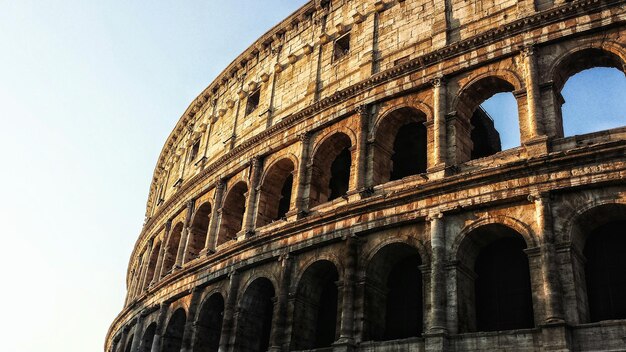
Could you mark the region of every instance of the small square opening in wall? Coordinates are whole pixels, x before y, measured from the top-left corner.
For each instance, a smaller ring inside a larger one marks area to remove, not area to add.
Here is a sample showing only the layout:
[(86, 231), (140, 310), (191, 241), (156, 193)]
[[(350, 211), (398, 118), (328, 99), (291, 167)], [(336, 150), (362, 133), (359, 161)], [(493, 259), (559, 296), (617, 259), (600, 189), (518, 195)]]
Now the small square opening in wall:
[(341, 59), (346, 56), (349, 53), (350, 49), (350, 33), (347, 33), (335, 40), (334, 45), (333, 60), (336, 61)]
[(190, 154), (189, 161), (190, 163), (194, 161), (196, 158), (199, 152), (200, 146), (200, 140), (197, 140), (193, 143), (192, 148)]
[(246, 115), (250, 114), (251, 113), (255, 110), (256, 110), (259, 105), (260, 99), (260, 89), (257, 89), (257, 90), (248, 96), (246, 107)]

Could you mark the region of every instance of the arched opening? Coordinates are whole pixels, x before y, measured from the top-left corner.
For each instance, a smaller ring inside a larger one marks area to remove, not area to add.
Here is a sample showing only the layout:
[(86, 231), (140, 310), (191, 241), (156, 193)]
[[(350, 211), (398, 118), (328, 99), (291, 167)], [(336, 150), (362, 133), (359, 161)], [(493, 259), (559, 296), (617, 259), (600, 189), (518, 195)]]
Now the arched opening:
[(154, 338), (156, 331), (156, 323), (152, 323), (146, 328), (142, 337), (139, 349), (139, 352), (151, 352)]
[(234, 185), (228, 193), (223, 204), (222, 210), (220, 230), (218, 235), (217, 244), (218, 246), (232, 240), (237, 239), (237, 234), (242, 228), (243, 217), (245, 212), (246, 198), (248, 190), (246, 183), (242, 181)]
[(329, 261), (323, 260), (310, 265), (303, 274), (298, 285), (294, 310), (294, 319), (291, 342), (291, 350), (301, 350), (328, 347), (337, 339), (338, 305), (338, 290), (336, 282), (339, 278), (338, 272), (334, 264)]
[(244, 293), (239, 304), (240, 310), (239, 310), (234, 350), (244, 352), (264, 352), (268, 350), (270, 341), (270, 337), (273, 314), (275, 290), (273, 284), (267, 278), (258, 278), (251, 283)]
[[(586, 289), (586, 295), (588, 306), (588, 319), (583, 319), (589, 322), (617, 319), (626, 319), (626, 257), (624, 253), (626, 249), (626, 206), (619, 204), (607, 204), (590, 209), (581, 215), (577, 220), (573, 239), (575, 246), (584, 245), (583, 254), (586, 260), (583, 265), (574, 265), (574, 267), (584, 267), (584, 277), (587, 284), (578, 289)], [(580, 297), (584, 299), (585, 295), (581, 293)], [(578, 276), (583, 276), (581, 271)]]
[(131, 336), (127, 338), (126, 345), (124, 349), (124, 352), (131, 352), (132, 345), (134, 337), (134, 335), (131, 335)]
[(183, 227), (183, 223), (180, 222), (175, 225), (171, 231), (164, 255), (163, 262), (163, 271), (162, 276), (170, 273), (173, 269), (175, 264), (179, 246), (180, 244)]
[(186, 321), (186, 315), (185, 310), (181, 308), (176, 310), (168, 322), (167, 327), (163, 336), (162, 352), (180, 352), (182, 345), (182, 340), (184, 332), (184, 328)]
[(427, 168), (427, 141), (426, 128), (424, 124), (426, 117), (421, 111), (405, 107), (392, 111), (384, 117), (376, 131), (374, 155), (374, 184), (379, 184), (426, 172)]
[(144, 288), (152, 282), (158, 278), (155, 278), (157, 268), (158, 258), (160, 253), (161, 247), (161, 242), (157, 242), (153, 247), (148, 264), (147, 272), (145, 278)]
[[(519, 127), (518, 110), (517, 100), (511, 91), (510, 92), (497, 93), (483, 102), (477, 110), (482, 109), (483, 112), (487, 114), (493, 124), (493, 128), (498, 134), (500, 148), (495, 140), (482, 145), (479, 142), (476, 149), (482, 148), (482, 151), (476, 150), (476, 155), (492, 155), (502, 150), (506, 150), (521, 146)], [(472, 138), (473, 142), (482, 141), (486, 138), (496, 138), (488, 133), (491, 129), (479, 127), (481, 119), (477, 119), (476, 124), (473, 123)], [(485, 150), (486, 146), (490, 146), (491, 150)], [(478, 114), (476, 112), (472, 118)], [(475, 137), (474, 133), (478, 134)]]
[(624, 74), (622, 60), (615, 54), (599, 49), (587, 49), (575, 53), (560, 63), (555, 72), (554, 83), (555, 95), (561, 117), (556, 119), (562, 121), (562, 132), (564, 136), (578, 135), (620, 127), (626, 125), (626, 78)]
[[(519, 105), (512, 93), (515, 89), (512, 84), (501, 78), (492, 76), (481, 79), (462, 91), (457, 106), (457, 115), (469, 124), (460, 123), (455, 126), (457, 130), (455, 136), (457, 157), (459, 162), (491, 156), (507, 148), (520, 146)], [(469, 127), (469, 131), (465, 131), (465, 126)], [(507, 130), (506, 135), (500, 133)]]
[(460, 327), (463, 332), (472, 331), (493, 331), (529, 328), (534, 327), (534, 318), (529, 263), (528, 258), (524, 250), (527, 246), (523, 236), (514, 230), (502, 224), (488, 224), (471, 231), (463, 241), (458, 254), (463, 266), (471, 269), (459, 271), (458, 275), (457, 289), (459, 296), (459, 319)]
[(345, 133), (336, 133), (324, 141), (317, 150), (313, 158), (311, 181), (309, 206), (312, 207), (332, 200), (345, 195), (350, 187), (350, 179), (352, 163), (351, 147), (352, 147), (350, 138)]
[(366, 339), (371, 340), (381, 341), (421, 336), (423, 329), (423, 300), (422, 275), (419, 268), (422, 262), (417, 250), (407, 244), (398, 243), (388, 245), (379, 250), (371, 260), (367, 267), (366, 286)]
[(217, 293), (210, 296), (201, 308), (197, 322), (196, 335), (196, 339), (193, 350), (195, 352), (217, 352), (219, 347), (224, 311), (224, 300), (221, 294)]
[(212, 209), (210, 203), (203, 203), (196, 211), (192, 223), (192, 225), (189, 229), (189, 236), (187, 248), (187, 254), (185, 257), (185, 261), (187, 262), (198, 257), (205, 245), (208, 233), (209, 223)]
[(257, 215), (257, 227), (262, 227), (274, 221), (281, 219), (285, 217), (290, 208), (291, 202), (293, 183), (293, 173), (295, 168), (293, 162), (289, 159), (283, 159), (272, 165), (267, 172), (260, 189), (258, 210)]

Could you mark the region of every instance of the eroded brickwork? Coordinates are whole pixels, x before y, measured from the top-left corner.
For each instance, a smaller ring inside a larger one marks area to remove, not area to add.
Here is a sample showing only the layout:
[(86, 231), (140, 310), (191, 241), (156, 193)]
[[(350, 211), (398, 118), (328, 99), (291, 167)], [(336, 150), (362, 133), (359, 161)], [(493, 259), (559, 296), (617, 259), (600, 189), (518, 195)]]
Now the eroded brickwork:
[[(561, 91), (568, 78), (587, 68), (610, 67), (624, 71), (626, 60), (626, 5), (625, 1), (564, 0), (315, 0), (305, 5), (246, 50), (191, 104), (167, 140), (156, 167), (147, 206), (146, 221), (129, 262), (126, 305), (109, 330), (105, 345), (106, 352), (253, 351), (481, 351), (485, 350), (554, 351), (622, 350), (626, 340), (625, 270), (623, 229), (626, 224), (626, 127), (575, 136), (564, 136)], [(517, 102), (521, 146), (500, 151), (499, 134), (479, 104), (499, 92), (511, 92)]]

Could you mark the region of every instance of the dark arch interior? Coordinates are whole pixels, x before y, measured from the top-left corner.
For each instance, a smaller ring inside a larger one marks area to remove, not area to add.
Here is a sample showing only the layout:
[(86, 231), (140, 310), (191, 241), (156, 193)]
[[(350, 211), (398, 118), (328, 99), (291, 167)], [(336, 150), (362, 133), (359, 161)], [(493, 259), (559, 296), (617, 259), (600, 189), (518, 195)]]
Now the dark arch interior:
[(156, 271), (157, 273), (157, 268), (156, 268), (160, 251), (161, 247), (161, 243), (159, 241), (154, 247), (153, 245), (152, 253), (151, 253), (146, 276), (146, 281), (143, 285), (149, 285), (151, 281), (155, 279)]
[[(502, 150), (500, 135), (499, 131), (495, 128), (494, 119), (506, 119), (506, 117), (495, 116), (491, 116), (480, 106), (488, 99), (499, 93), (514, 91), (514, 86), (503, 79), (498, 77), (493, 76), (480, 79), (462, 92), (459, 98), (459, 103), (457, 107), (458, 113), (461, 118), (467, 119), (470, 123), (470, 130), (467, 136), (457, 135), (457, 152), (466, 153), (469, 151), (469, 155), (464, 155), (460, 157), (465, 160), (486, 157), (494, 154)], [(519, 117), (514, 121), (506, 121), (519, 130)], [(466, 142), (465, 138), (469, 138)]]
[(426, 161), (427, 156), (426, 147), (426, 127), (421, 123), (412, 122), (401, 126), (396, 135), (393, 148), (392, 163), (393, 167), (391, 173), (390, 180), (396, 180), (407, 176), (425, 173), (427, 168)]
[(205, 245), (208, 233), (211, 211), (211, 203), (203, 203), (196, 211), (192, 225), (189, 230), (190, 231), (188, 243), (186, 261), (188, 261), (197, 258)]
[(589, 234), (584, 251), (584, 255), (587, 260), (585, 270), (590, 319), (593, 322), (614, 319), (626, 319), (626, 257), (625, 253), (626, 249), (626, 220), (612, 221), (598, 227)]
[(314, 155), (313, 160), (309, 201), (309, 206), (313, 207), (346, 194), (349, 188), (350, 174), (352, 161), (350, 147), (351, 149), (351, 141), (349, 137), (343, 133), (336, 133), (323, 142)]
[(236, 239), (237, 234), (242, 228), (243, 217), (245, 212), (246, 195), (248, 190), (247, 185), (243, 182), (239, 182), (229, 191), (222, 207), (221, 224), (217, 244), (218, 246), (229, 241)]
[(328, 200), (330, 201), (346, 194), (349, 188), (350, 170), (352, 161), (351, 158), (350, 148), (344, 148), (334, 160), (331, 165), (331, 177), (329, 183), (330, 194)]
[(497, 153), (502, 150), (500, 135), (495, 127), (494, 120), (481, 106), (473, 112), (470, 122), (472, 127), (471, 134), (472, 146), (471, 159), (476, 159), (486, 157)]
[(272, 166), (268, 171), (260, 190), (259, 202), (257, 214), (257, 227), (263, 226), (285, 217), (290, 208), (293, 183), (293, 173), (295, 168), (293, 162), (288, 159), (283, 159)]
[(246, 290), (241, 300), (238, 318), (235, 345), (235, 351), (248, 352), (264, 352), (268, 350), (269, 344), (273, 313), (273, 300), (275, 295), (275, 291), (271, 282), (265, 278), (259, 278), (254, 281)]
[(393, 111), (385, 115), (376, 131), (374, 150), (374, 165), (373, 176), (375, 185), (409, 176), (426, 172), (427, 166), (427, 136), (424, 124), (426, 118), (424, 114), (411, 108), (404, 107)]
[(182, 344), (182, 340), (184, 331), (184, 327), (186, 322), (186, 312), (182, 309), (178, 309), (171, 317), (167, 326), (163, 339), (162, 352), (180, 352)]
[(474, 270), (476, 275), (475, 288), (476, 330), (481, 331), (493, 331), (529, 328), (534, 327), (534, 319), (528, 257), (524, 252), (526, 244), (523, 238), (514, 231), (503, 226), (492, 227), (489, 231), (498, 231), (498, 237), (480, 249), (475, 263)]
[(292, 350), (299, 350), (328, 347), (336, 340), (338, 301), (338, 291), (336, 282), (339, 278), (335, 265), (328, 261), (320, 261), (310, 266), (304, 273), (298, 285), (296, 304), (294, 311), (294, 322), (292, 336)]
[(281, 219), (286, 217), (286, 215), (290, 208), (290, 202), (292, 193), (293, 181), (293, 174), (289, 174), (283, 184), (280, 194), (280, 200), (278, 206), (278, 213), (274, 220)]
[(381, 249), (374, 257), (368, 267), (367, 275), (366, 308), (367, 306), (368, 339), (381, 341), (421, 336), (423, 329), (423, 300), (422, 275), (419, 267), (422, 262), (417, 250), (405, 244), (392, 244)]
[(165, 255), (163, 259), (163, 274), (171, 272), (176, 262), (176, 258), (178, 250), (180, 243), (183, 226), (183, 223), (178, 223), (171, 231), (171, 232), (166, 249)]
[(196, 336), (193, 352), (218, 352), (224, 312), (224, 302), (223, 297), (219, 294), (212, 294), (202, 307), (197, 321)]
[(132, 345), (133, 343), (134, 335), (131, 335), (128, 339), (127, 337), (126, 346), (123, 352), (131, 352)]
[(156, 323), (151, 323), (146, 329), (143, 335), (139, 349), (139, 352), (151, 352), (154, 338), (156, 331)]

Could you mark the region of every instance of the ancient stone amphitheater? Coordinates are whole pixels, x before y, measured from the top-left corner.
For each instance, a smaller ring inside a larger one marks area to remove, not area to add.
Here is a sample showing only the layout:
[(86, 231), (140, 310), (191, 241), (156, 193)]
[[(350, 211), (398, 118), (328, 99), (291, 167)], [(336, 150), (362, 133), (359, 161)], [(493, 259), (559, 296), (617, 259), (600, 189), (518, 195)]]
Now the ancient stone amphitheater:
[[(230, 64), (216, 80), (193, 101), (167, 139), (155, 169), (147, 205), (146, 221), (128, 265), (126, 305), (107, 333), (105, 352), (241, 351), (567, 351), (626, 350), (626, 128), (594, 131), (585, 135), (564, 136), (561, 92), (569, 77), (593, 67), (626, 68), (626, 1), (596, 0), (319, 0), (311, 1), (269, 31)], [(492, 119), (479, 105), (500, 92), (511, 92), (517, 103), (520, 146), (503, 150)]]

